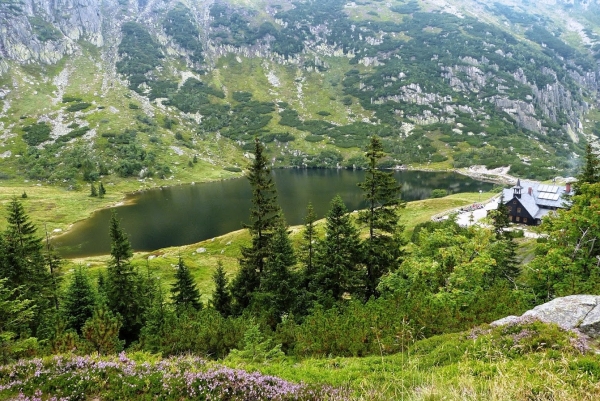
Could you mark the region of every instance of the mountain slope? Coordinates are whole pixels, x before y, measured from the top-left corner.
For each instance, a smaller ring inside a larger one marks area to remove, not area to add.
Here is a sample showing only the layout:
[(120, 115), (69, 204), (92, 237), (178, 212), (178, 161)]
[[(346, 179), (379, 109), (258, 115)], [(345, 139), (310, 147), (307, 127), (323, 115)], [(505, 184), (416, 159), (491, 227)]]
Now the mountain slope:
[(275, 166), (358, 167), (364, 164), (361, 149), (371, 133), (381, 136), (390, 155), (384, 166), (412, 165), (446, 168), (483, 164), (489, 167), (511, 165), (513, 174), (543, 179), (572, 173), (585, 141), (594, 139), (600, 128), (596, 123), (600, 49), (600, 7), (597, 2), (546, 1), (542, 2), (424, 1), (301, 2), (277, 1), (184, 1), (180, 2), (107, 0), (71, 2), (3, 0), (0, 4), (0, 149), (2, 177), (36, 179), (73, 186), (103, 177), (148, 179), (155, 178), (190, 180), (202, 176), (204, 169), (243, 166), (254, 135), (265, 141)]

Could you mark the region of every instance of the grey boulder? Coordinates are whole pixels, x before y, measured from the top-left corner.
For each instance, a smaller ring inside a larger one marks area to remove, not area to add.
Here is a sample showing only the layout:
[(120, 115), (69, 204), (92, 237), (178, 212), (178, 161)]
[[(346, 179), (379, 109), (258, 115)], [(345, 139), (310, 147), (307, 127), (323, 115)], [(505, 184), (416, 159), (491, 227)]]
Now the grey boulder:
[(522, 319), (536, 319), (548, 323), (554, 323), (565, 329), (577, 329), (581, 332), (591, 337), (600, 337), (600, 296), (590, 295), (573, 295), (571, 296), (557, 298), (544, 304), (536, 306), (535, 308), (524, 313), (521, 317), (509, 316), (491, 323), (494, 326), (507, 325), (518, 321)]

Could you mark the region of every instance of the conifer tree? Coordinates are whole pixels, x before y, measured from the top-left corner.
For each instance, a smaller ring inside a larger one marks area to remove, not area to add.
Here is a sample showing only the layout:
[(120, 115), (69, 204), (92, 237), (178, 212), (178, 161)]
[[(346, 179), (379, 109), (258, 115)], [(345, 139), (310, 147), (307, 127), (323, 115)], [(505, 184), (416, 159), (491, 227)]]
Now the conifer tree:
[(93, 181), (91, 184), (91, 191), (90, 196), (93, 197), (98, 197), (98, 192), (96, 187)]
[(385, 155), (381, 141), (377, 136), (372, 136), (366, 151), (366, 156), (368, 160), (365, 181), (358, 184), (363, 191), (364, 197), (367, 202), (367, 208), (359, 213), (358, 221), (366, 225), (368, 229), (368, 236), (364, 244), (364, 260), (366, 268), (364, 282), (365, 298), (377, 295), (377, 286), (381, 277), (386, 273), (398, 267), (401, 254), (401, 248), (405, 243), (402, 237), (403, 227), (398, 224), (399, 218), (398, 209), (405, 205), (400, 199), (401, 186), (397, 182), (392, 173), (378, 169), (378, 164)]
[(125, 339), (127, 343), (136, 339), (141, 327), (141, 318), (143, 314), (141, 306), (141, 298), (137, 286), (137, 275), (131, 265), (129, 260), (133, 255), (130, 243), (126, 235), (121, 228), (115, 212), (113, 212), (109, 225), (109, 233), (111, 240), (111, 248), (110, 259), (108, 265), (106, 281), (105, 285), (106, 289), (106, 299), (108, 308), (114, 313), (119, 315), (122, 320), (122, 329), (121, 338)]
[(268, 161), (264, 153), (264, 147), (256, 137), (255, 139), (254, 160), (249, 170), (248, 177), (252, 190), (252, 206), (250, 210), (250, 224), (244, 226), (249, 229), (251, 237), (251, 246), (242, 248), (242, 256), (240, 260), (240, 270), (232, 282), (231, 291), (235, 304), (235, 310), (238, 314), (250, 304), (252, 293), (259, 287), (260, 279), (269, 250), (269, 242), (275, 228), (279, 210), (275, 186), (268, 165)]
[(228, 281), (221, 261), (219, 261), (215, 272), (213, 275), (213, 281), (215, 285), (215, 289), (213, 293), (212, 300), (212, 304), (213, 308), (219, 312), (223, 317), (228, 317), (231, 313), (231, 295), (229, 291), (228, 285)]
[(508, 208), (504, 203), (505, 203), (504, 195), (502, 194), (498, 202), (497, 209), (488, 211), (488, 217), (490, 217), (492, 221), (493, 228), (497, 239), (506, 238), (509, 234), (506, 230), (510, 224), (510, 217), (509, 213)]
[(192, 307), (197, 310), (202, 309), (202, 304), (200, 300), (201, 295), (194, 282), (192, 275), (180, 255), (175, 277), (176, 281), (173, 284), (171, 290), (172, 295), (171, 298), (174, 304), (178, 307), (186, 308), (188, 307)]
[(581, 172), (578, 177), (578, 181), (577, 186), (579, 186), (583, 183), (587, 183), (591, 184), (600, 182), (600, 172), (598, 171), (600, 162), (597, 155), (594, 152), (592, 146), (588, 143), (586, 147), (585, 163)]
[(99, 182), (98, 194), (99, 198), (104, 198), (104, 196), (106, 192), (105, 187), (104, 187), (102, 182)]
[(93, 346), (94, 350), (100, 354), (113, 354), (121, 350), (123, 344), (119, 339), (119, 334), (122, 324), (119, 318), (115, 316), (105, 306), (100, 306), (95, 309), (92, 317), (85, 324), (82, 329), (84, 338)]
[(303, 242), (301, 247), (302, 257), (302, 261), (304, 265), (303, 280), (305, 288), (312, 281), (315, 272), (314, 265), (315, 243), (317, 236), (315, 223), (317, 219), (314, 209), (310, 202), (307, 207), (307, 213), (304, 220)]
[(318, 245), (315, 257), (315, 264), (316, 270), (314, 278), (309, 287), (314, 294), (317, 302), (327, 308), (331, 307), (336, 302), (342, 299), (345, 293), (352, 294), (357, 287), (359, 279), (359, 266), (361, 255), (361, 244), (358, 231), (355, 227), (344, 203), (339, 195), (332, 200), (330, 209), (326, 217), (326, 236)]
[(81, 266), (74, 271), (73, 276), (64, 296), (62, 304), (62, 314), (65, 320), (67, 328), (71, 328), (81, 334), (81, 330), (86, 321), (92, 317), (96, 304), (96, 296), (94, 289), (84, 268)]
[(296, 262), (296, 258), (293, 247), (290, 240), (287, 226), (282, 216), (270, 243), (270, 250), (268, 259), (266, 261), (264, 270), (260, 280), (260, 286), (253, 300), (256, 304), (257, 308), (267, 317), (268, 321), (273, 327), (280, 322), (283, 314), (293, 312), (293, 308), (297, 297), (297, 279), (292, 269)]
[(7, 289), (16, 289), (15, 295), (33, 301), (36, 307), (36, 316), (31, 322), (34, 329), (40, 322), (40, 317), (50, 306), (53, 293), (52, 278), (47, 268), (41, 238), (36, 235), (36, 228), (30, 221), (22, 205), (17, 199), (13, 198), (8, 207), (7, 228), (1, 237), (0, 244), (0, 278), (5, 278)]

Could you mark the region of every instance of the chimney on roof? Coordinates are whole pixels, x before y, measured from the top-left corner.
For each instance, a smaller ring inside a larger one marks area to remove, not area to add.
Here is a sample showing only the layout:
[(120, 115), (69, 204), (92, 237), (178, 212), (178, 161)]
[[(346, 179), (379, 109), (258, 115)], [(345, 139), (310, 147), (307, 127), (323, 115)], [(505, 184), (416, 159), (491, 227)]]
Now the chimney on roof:
[(528, 192), (529, 196), (532, 196), (533, 194), (533, 189), (532, 187), (528, 187)]
[(571, 191), (571, 182), (567, 182), (566, 184), (565, 191), (566, 193), (570, 193)]

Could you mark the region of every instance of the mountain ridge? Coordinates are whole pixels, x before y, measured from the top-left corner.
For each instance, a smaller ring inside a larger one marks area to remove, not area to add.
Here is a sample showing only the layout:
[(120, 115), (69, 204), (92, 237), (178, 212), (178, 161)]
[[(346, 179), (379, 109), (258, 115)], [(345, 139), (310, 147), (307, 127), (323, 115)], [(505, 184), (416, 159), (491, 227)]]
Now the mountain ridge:
[[(72, 185), (109, 176), (145, 178), (154, 176), (178, 179), (201, 176), (201, 169), (192, 170), (191, 159), (199, 159), (209, 165), (243, 167), (253, 136), (259, 136), (267, 145), (274, 166), (317, 167), (362, 167), (362, 149), (369, 134), (380, 134), (391, 157), (381, 167), (404, 165), (454, 169), (480, 163), (490, 168), (511, 164), (513, 174), (545, 179), (574, 171), (586, 140), (595, 140), (599, 78), (600, 22), (592, 19), (598, 2), (499, 3), (438, 1), (352, 2), (221, 2), (33, 1), (4, 0), (0, 5), (1, 32), (0, 37), (0, 154), (10, 167), (1, 172), (8, 177), (23, 177)], [(64, 168), (64, 159), (80, 159)]]

